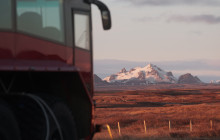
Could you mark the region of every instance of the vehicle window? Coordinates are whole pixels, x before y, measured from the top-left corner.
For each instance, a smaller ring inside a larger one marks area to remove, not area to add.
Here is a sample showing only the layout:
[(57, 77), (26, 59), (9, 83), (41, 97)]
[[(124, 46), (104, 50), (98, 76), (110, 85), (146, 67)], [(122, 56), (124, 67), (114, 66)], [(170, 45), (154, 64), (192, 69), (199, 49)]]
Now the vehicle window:
[(52, 40), (58, 41), (60, 42), (64, 42), (64, 37), (63, 16), (63, 0), (28, 0), (30, 1), (24, 0), (17, 0), (17, 6), (16, 4), (17, 10), (17, 29), (20, 31), (39, 36)]
[(90, 20), (89, 15), (76, 13), (74, 15), (74, 30), (75, 36), (74, 34), (75, 38), (75, 46), (79, 47), (83, 49), (90, 50)]
[(0, 3), (0, 28), (3, 29), (11, 29), (12, 27), (12, 11), (11, 13), (12, 9), (11, 4), (11, 0), (1, 0)]

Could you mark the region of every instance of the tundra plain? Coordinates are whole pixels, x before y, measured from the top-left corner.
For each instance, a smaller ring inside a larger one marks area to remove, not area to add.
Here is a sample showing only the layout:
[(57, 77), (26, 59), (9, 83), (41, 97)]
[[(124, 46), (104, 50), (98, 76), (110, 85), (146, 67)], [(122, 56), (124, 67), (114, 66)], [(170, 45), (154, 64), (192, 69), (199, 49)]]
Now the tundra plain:
[[(139, 86), (108, 86), (96, 87), (95, 99), (96, 103), (95, 118), (95, 123), (102, 125), (102, 131), (94, 135), (94, 140), (107, 140), (111, 138), (107, 129), (106, 124), (110, 126), (113, 139), (120, 140), (163, 140), (161, 139), (170, 140), (177, 139), (186, 140), (190, 139), (195, 140), (202, 140), (211, 139), (215, 140), (220, 139), (220, 85), (211, 84), (189, 85), (172, 85), (167, 84), (163, 85)], [(118, 127), (118, 123), (119, 121), (121, 135), (119, 134)], [(191, 129), (190, 126), (190, 120), (191, 122)], [(168, 126), (170, 121), (170, 127)], [(145, 121), (145, 127), (144, 124), (144, 119)]]

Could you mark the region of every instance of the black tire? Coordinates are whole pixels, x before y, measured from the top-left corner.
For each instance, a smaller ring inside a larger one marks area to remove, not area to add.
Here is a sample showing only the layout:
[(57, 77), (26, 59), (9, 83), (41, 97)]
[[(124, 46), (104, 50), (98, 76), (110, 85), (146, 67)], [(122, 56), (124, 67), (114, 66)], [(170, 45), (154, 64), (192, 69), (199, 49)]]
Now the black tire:
[[(74, 119), (72, 114), (67, 106), (63, 103), (59, 101), (57, 102), (55, 102), (52, 106), (51, 104), (51, 108), (54, 113), (61, 128), (62, 133), (63, 137), (63, 140), (77, 140), (77, 132)], [(50, 120), (51, 127), (50, 136), (50, 140), (60, 140), (60, 137), (57, 126), (54, 121), (55, 120)]]
[(46, 132), (46, 123), (44, 115), (41, 108), (40, 107), (34, 100), (26, 96), (20, 95), (15, 95), (11, 96), (7, 96), (6, 98), (7, 102), (11, 105), (15, 116), (16, 116), (19, 128), (20, 128), (20, 135), (22, 140), (45, 140)]
[(15, 117), (8, 104), (5, 102), (1, 100), (0, 101), (0, 140), (21, 140), (20, 137), (20, 133), (19, 129), (18, 124)]
[[(13, 109), (15, 115), (18, 120), (18, 125), (20, 129), (20, 132), (22, 140), (45, 140), (47, 134), (46, 127), (46, 122), (44, 114), (38, 103), (29, 97), (21, 95), (17, 95), (19, 96), (14, 96), (14, 98), (7, 98), (7, 101), (12, 105)], [(58, 122), (60, 125), (63, 137), (63, 140), (77, 140), (77, 135), (74, 118), (68, 107), (59, 99), (53, 96), (45, 95), (43, 95), (39, 97), (41, 97), (51, 109), (54, 113)], [(47, 114), (49, 118), (50, 129), (49, 132), (49, 140), (61, 140), (60, 137), (57, 126), (53, 118), (47, 109), (45, 108), (47, 110)], [(0, 140), (20, 140), (20, 138), (16, 138), (14, 137), (11, 139), (1, 139), (1, 132), (0, 135)], [(0, 112), (1, 115), (3, 113), (1, 112)], [(1, 130), (1, 125), (0, 128)]]

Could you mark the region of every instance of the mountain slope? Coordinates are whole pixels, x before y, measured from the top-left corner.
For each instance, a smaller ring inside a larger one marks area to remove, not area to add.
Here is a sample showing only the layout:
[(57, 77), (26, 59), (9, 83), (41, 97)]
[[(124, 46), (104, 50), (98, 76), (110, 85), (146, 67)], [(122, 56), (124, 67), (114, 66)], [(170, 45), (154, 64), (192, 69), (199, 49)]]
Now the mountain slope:
[(202, 83), (202, 82), (197, 76), (193, 76), (189, 73), (186, 74), (182, 75), (181, 75), (178, 80), (178, 83), (181, 84), (195, 84)]
[(173, 76), (172, 72), (167, 72), (163, 70), (155, 65), (151, 64), (150, 64), (146, 66), (142, 68), (143, 67), (139, 67), (133, 68), (132, 69), (128, 71), (124, 68), (119, 72), (103, 79), (103, 80), (108, 82), (111, 83), (116, 83), (114, 82), (125, 84), (142, 84), (159, 83), (176, 83), (177, 79)]
[(95, 86), (100, 85), (98, 86), (102, 85), (106, 85), (109, 84), (105, 81), (104, 81), (99, 77), (95, 74), (94, 75), (94, 82)]

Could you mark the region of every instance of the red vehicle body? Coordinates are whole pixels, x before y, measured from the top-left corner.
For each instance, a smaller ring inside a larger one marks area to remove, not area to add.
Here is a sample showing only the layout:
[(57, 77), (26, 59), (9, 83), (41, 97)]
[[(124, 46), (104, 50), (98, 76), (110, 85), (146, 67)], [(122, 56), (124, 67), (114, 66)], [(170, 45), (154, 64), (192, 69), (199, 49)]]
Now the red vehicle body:
[[(15, 135), (17, 139), (46, 139), (51, 140), (59, 139), (63, 140), (76, 139), (91, 139), (95, 131), (95, 126), (93, 120), (93, 116), (94, 106), (92, 98), (94, 93), (93, 90), (93, 64), (92, 43), (91, 4), (97, 5), (101, 12), (104, 29), (110, 29), (111, 25), (110, 17), (110, 13), (107, 7), (99, 1), (95, 0), (8, 0), (10, 1), (0, 2), (0, 78), (0, 117), (4, 117), (3, 112), (9, 112), (11, 119), (7, 119), (6, 122), (0, 122), (14, 125), (13, 128), (4, 128), (4, 124), (0, 126), (0, 139), (10, 140), (15, 138), (9, 135)], [(75, 123), (71, 128), (70, 133), (76, 133), (77, 136), (68, 137), (70, 134), (66, 134), (69, 129), (65, 124), (70, 124)], [(67, 119), (61, 114), (69, 114), (73, 115), (73, 121), (69, 122), (62, 122)], [(57, 122), (61, 121), (58, 125), (53, 121), (54, 115)], [(39, 116), (35, 123), (33, 116)], [(6, 131), (15, 131), (13, 132), (3, 132), (2, 129)], [(50, 110), (54, 111), (55, 113), (50, 114)], [(33, 131), (33, 134), (26, 134)], [(25, 121), (30, 119), (30, 123)], [(62, 133), (63, 137), (57, 133)], [(44, 120), (49, 123), (46, 125)], [(62, 110), (68, 110), (63, 113)], [(35, 133), (34, 129), (38, 129)]]

